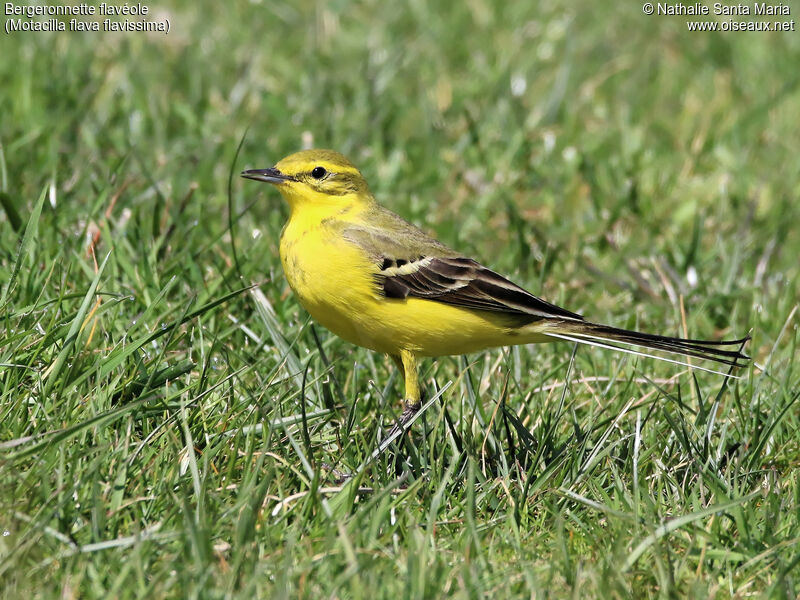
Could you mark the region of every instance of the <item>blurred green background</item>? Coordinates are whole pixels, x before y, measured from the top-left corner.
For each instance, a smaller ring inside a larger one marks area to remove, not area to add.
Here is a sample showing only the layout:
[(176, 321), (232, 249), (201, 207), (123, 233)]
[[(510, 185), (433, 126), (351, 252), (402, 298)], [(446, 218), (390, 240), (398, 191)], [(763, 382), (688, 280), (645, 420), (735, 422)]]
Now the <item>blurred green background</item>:
[[(645, 16), (640, 4), (433, 2), (163, 2), (149, 4), (151, 20), (170, 19), (171, 33), (16, 33), (0, 36), (0, 583), (3, 597), (426, 597), (537, 596), (646, 597), (793, 597), (798, 593), (800, 524), (798, 376), (793, 367), (797, 337), (800, 165), (800, 33), (688, 33), (685, 17)], [(277, 255), (277, 239), (288, 212), (275, 191), (237, 178), (243, 168), (264, 168), (302, 147), (334, 147), (360, 166), (379, 202), (548, 300), (613, 325), (697, 337), (752, 335), (753, 368), (727, 383), (721, 377), (570, 345), (516, 348), (427, 362), (423, 371), (427, 396), (453, 381), (400, 448), (389, 449), (345, 485), (329, 467), (351, 473), (366, 461), (399, 412), (400, 387), (390, 361), (342, 342), (310, 322), (287, 288)]]

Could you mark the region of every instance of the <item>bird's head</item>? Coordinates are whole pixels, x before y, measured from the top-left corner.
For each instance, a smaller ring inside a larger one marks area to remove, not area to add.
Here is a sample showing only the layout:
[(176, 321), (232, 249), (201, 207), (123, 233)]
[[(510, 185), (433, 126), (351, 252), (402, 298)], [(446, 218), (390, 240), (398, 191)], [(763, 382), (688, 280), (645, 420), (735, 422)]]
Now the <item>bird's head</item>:
[(275, 185), (289, 204), (293, 212), (297, 208), (325, 207), (330, 208), (351, 206), (353, 203), (370, 202), (372, 197), (365, 179), (358, 170), (346, 157), (332, 150), (305, 150), (290, 155), (282, 159), (272, 168), (242, 171), (241, 176), (252, 180), (266, 182)]

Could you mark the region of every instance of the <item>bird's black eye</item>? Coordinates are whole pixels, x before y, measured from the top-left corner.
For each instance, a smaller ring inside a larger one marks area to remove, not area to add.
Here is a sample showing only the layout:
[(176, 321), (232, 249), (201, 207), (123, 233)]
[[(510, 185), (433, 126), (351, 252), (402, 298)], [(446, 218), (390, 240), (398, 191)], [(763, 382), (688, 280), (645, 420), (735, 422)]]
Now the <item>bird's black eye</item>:
[(311, 172), (312, 177), (318, 180), (322, 179), (327, 173), (326, 169), (320, 166), (316, 166)]

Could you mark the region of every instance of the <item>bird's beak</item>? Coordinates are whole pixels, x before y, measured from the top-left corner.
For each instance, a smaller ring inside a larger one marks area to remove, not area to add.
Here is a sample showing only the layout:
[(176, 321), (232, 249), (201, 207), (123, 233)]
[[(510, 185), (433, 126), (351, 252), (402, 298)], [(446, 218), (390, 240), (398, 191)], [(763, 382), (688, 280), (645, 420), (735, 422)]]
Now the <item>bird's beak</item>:
[(281, 173), (277, 168), (268, 168), (266, 169), (259, 169), (242, 171), (241, 176), (248, 179), (275, 184), (280, 184), (287, 181), (295, 181), (296, 179), (292, 176)]

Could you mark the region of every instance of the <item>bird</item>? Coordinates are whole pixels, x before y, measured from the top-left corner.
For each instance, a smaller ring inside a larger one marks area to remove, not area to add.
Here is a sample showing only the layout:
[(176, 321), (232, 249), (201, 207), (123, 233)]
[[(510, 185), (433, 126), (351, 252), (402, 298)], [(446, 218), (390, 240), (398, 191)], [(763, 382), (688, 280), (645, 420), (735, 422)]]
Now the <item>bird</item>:
[[(284, 274), (300, 303), (316, 321), (346, 341), (390, 356), (400, 371), (405, 389), (402, 414), (394, 426), (404, 427), (420, 409), (423, 397), (418, 374), (421, 358), (474, 353), (488, 348), (565, 340), (645, 356), (731, 376), (734, 368), (746, 366), (750, 357), (741, 352), (750, 337), (719, 341), (681, 338), (639, 332), (588, 321), (579, 314), (543, 300), (469, 256), (448, 247), (378, 203), (359, 169), (343, 155), (333, 150), (313, 149), (293, 153), (269, 168), (244, 170), (241, 177), (274, 185), (289, 205), (289, 217), (280, 235), (279, 252)], [(674, 356), (699, 358), (729, 366), (727, 373), (634, 349), (659, 351)]]

